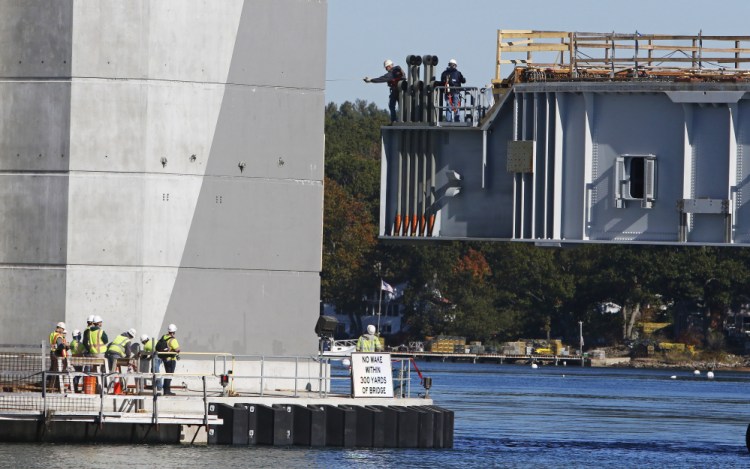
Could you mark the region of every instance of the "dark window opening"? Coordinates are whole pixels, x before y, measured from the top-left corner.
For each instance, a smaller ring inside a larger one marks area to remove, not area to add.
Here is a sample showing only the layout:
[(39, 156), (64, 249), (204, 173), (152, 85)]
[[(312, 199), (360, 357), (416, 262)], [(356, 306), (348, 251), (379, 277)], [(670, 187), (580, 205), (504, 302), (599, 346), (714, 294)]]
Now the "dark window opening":
[(630, 191), (629, 197), (635, 199), (640, 199), (644, 198), (645, 167), (645, 158), (629, 158), (630, 166), (629, 170), (630, 182), (629, 187)]

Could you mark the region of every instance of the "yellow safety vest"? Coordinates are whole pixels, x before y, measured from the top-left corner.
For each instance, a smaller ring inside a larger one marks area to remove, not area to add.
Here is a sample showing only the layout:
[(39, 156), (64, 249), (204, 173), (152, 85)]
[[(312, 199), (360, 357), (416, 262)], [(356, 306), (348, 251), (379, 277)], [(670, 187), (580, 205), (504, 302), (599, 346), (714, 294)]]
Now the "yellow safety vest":
[(76, 339), (75, 339), (71, 341), (71, 352), (73, 356), (81, 356), (83, 355), (85, 350), (82, 342)]
[(368, 339), (364, 335), (359, 338), (357, 345), (357, 351), (366, 352), (372, 352), (376, 351), (376, 344), (377, 338)]
[[(51, 352), (56, 353), (57, 351), (57, 342), (58, 338), (62, 338), (63, 344), (65, 346), (65, 338), (60, 332), (54, 331), (49, 335), (50, 348)], [(61, 356), (65, 357), (67, 356), (65, 348), (64, 350), (63, 348)]]
[(153, 352), (155, 345), (153, 337), (152, 339), (149, 339), (144, 345), (144, 352)]
[[(179, 344), (176, 338), (173, 337), (166, 333), (163, 337), (169, 346), (169, 352), (174, 352), (179, 349)], [(162, 359), (166, 361), (171, 361), (176, 360), (176, 354), (172, 353), (171, 355), (165, 356), (167, 357)]]
[(96, 330), (90, 330), (89, 337), (89, 352), (92, 354), (102, 354), (106, 352), (107, 348), (107, 344), (103, 343), (102, 339), (103, 331), (101, 328)]
[(121, 334), (114, 339), (110, 344), (108, 348), (108, 352), (112, 353), (116, 353), (124, 357), (126, 354), (125, 348), (127, 347), (131, 339), (125, 335)]

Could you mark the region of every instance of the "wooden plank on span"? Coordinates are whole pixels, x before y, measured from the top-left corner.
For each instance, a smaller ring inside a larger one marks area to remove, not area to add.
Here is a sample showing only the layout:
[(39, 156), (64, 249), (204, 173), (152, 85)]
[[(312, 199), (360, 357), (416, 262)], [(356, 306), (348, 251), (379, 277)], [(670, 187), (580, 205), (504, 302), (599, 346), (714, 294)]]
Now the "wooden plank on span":
[(505, 47), (501, 47), (503, 53), (507, 53), (514, 52), (542, 52), (546, 51), (553, 52), (566, 51), (569, 49), (567, 44), (553, 43), (549, 43), (545, 44), (541, 43), (532, 43), (534, 44), (522, 45), (516, 45)]
[(520, 30), (499, 30), (503, 37), (504, 38), (524, 38), (531, 39), (529, 38), (542, 39), (551, 39), (564, 37), (568, 37), (570, 33), (569, 32), (555, 31), (542, 31)]

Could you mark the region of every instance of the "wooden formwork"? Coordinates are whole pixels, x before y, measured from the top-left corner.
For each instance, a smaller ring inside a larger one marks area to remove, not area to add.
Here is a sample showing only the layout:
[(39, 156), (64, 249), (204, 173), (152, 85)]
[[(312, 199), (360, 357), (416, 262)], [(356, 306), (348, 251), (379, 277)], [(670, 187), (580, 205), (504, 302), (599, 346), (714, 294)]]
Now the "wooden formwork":
[[(498, 30), (495, 86), (510, 85), (515, 82), (536, 81), (654, 78), (669, 80), (716, 81), (742, 81), (750, 79), (750, 36), (674, 35), (632, 33), (628, 34), (554, 31), (514, 30)], [(514, 71), (506, 77), (502, 74), (500, 66), (504, 65), (513, 65)]]

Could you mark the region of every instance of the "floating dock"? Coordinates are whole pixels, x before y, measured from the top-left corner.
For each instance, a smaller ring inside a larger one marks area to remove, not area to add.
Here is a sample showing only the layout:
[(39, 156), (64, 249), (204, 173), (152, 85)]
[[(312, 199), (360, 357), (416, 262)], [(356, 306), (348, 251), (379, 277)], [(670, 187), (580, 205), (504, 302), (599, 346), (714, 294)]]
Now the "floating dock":
[[(429, 386), (421, 388), (423, 393), (414, 392), (409, 360), (400, 360), (383, 353), (356, 353), (348, 357), (351, 369), (341, 363), (343, 357), (257, 357), (216, 355), (212, 360), (197, 360), (201, 353), (180, 361), (180, 374), (138, 373), (139, 360), (118, 360), (112, 372), (104, 359), (71, 357), (64, 366), (60, 358), (55, 368), (67, 371), (50, 372), (50, 358), (42, 344), (40, 353), (0, 351), (0, 442), (43, 442), (169, 444), (222, 444), (243, 445), (438, 448), (450, 448), (453, 444), (453, 412), (435, 405), (429, 397)], [(176, 395), (164, 396), (153, 386), (163, 379), (172, 379), (171, 389)], [(282, 358), (288, 367), (278, 366)]]
[[(0, 442), (74, 442), (174, 444), (244, 445), (436, 448), (451, 448), (453, 444), (453, 411), (432, 405), (432, 400), (421, 398), (356, 399), (346, 396), (330, 396), (323, 398), (308, 396), (272, 396), (211, 397), (205, 400), (202, 396), (184, 395), (180, 392), (177, 396), (95, 395), (65, 394), (48, 397), (47, 409), (34, 411), (8, 409), (6, 403), (21, 398), (28, 404), (45, 405), (41, 396), (32, 397), (4, 393), (0, 398), (3, 409), (0, 413)], [(90, 410), (56, 410), (83, 404), (89, 405)], [(95, 410), (101, 405), (103, 412)]]

